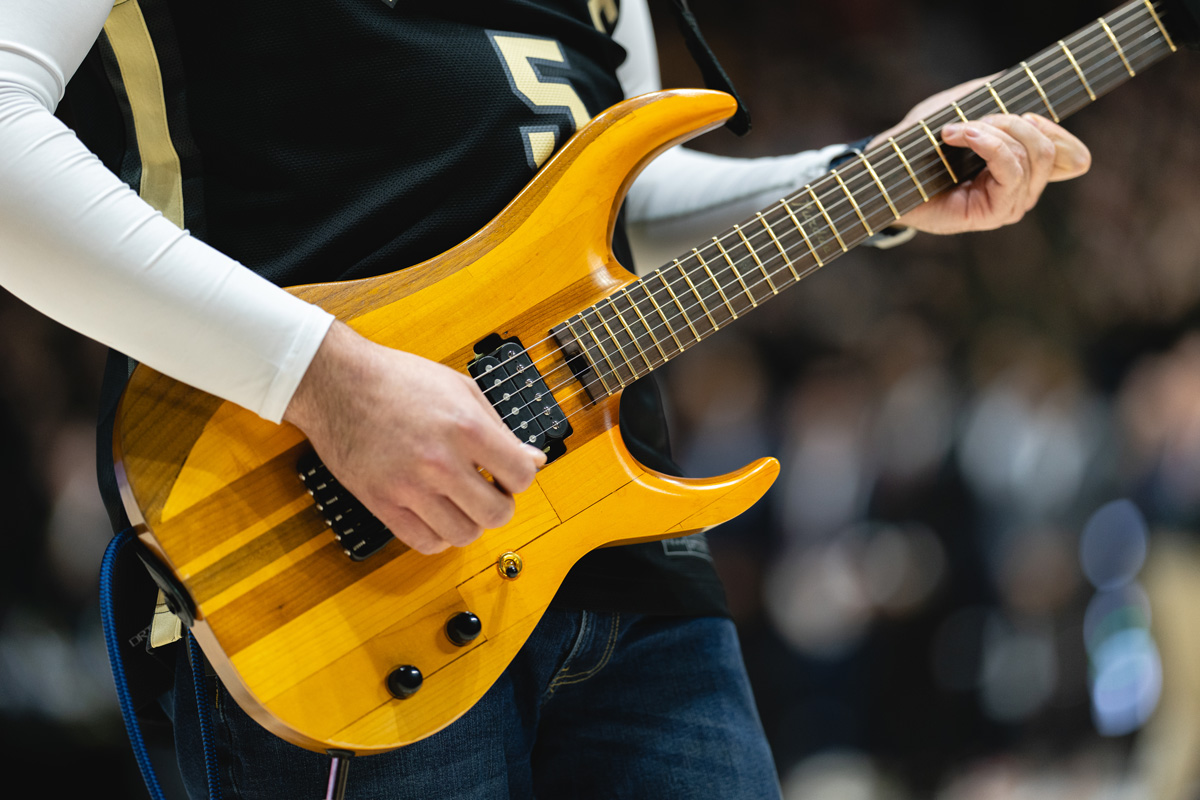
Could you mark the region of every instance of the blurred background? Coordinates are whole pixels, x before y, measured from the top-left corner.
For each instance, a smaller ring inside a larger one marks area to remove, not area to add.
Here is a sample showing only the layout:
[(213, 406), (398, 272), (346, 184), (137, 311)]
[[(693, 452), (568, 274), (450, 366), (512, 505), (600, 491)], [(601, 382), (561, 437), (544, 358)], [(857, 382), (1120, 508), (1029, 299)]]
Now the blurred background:
[[(1200, 593), (1200, 102), (1200, 58), (1184, 52), (1153, 68), (1067, 122), (1092, 148), (1095, 168), (1081, 180), (1051, 186), (1039, 207), (1014, 228), (954, 237), (921, 236), (896, 250), (856, 250), (665, 370), (677, 455), (691, 475), (715, 475), (767, 454), (784, 463), (779, 482), (756, 508), (710, 535), (788, 800), (1042, 800), (1193, 800), (1200, 797), (1200, 626), (1192, 620)], [(0, 444), (8, 554), (0, 564), (0, 764), (36, 774), (49, 797), (77, 790), (144, 796), (117, 710), (96, 604), (98, 564), (110, 533), (94, 485), (93, 418), (104, 351), (0, 292)], [(768, 155), (854, 140), (889, 127), (920, 99), (956, 83), (1008, 67), (1112, 9), (1108, 3), (1013, 0), (1002, 7), (945, 0), (842, 0), (838, 3), (692, 0), (703, 29), (754, 114), (755, 132), (741, 140), (721, 130), (696, 141), (696, 148), (729, 155)], [(700, 79), (664, 2), (653, 0), (665, 86), (696, 86)]]

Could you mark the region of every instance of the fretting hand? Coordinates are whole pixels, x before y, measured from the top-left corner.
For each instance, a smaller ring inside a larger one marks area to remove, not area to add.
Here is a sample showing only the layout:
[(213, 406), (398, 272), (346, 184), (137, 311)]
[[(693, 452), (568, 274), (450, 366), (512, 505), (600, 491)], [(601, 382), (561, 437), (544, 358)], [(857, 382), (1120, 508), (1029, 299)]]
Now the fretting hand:
[[(1036, 204), (1048, 183), (1077, 177), (1088, 172), (1092, 157), (1086, 145), (1059, 125), (1036, 114), (995, 114), (966, 122), (947, 125), (938, 133), (946, 145), (969, 148), (988, 163), (982, 172), (904, 215), (897, 223), (928, 232), (942, 234), (994, 229), (1017, 221)], [(877, 137), (869, 147), (874, 147), (985, 84), (987, 79), (979, 79), (935, 95), (914, 107), (899, 125)]]

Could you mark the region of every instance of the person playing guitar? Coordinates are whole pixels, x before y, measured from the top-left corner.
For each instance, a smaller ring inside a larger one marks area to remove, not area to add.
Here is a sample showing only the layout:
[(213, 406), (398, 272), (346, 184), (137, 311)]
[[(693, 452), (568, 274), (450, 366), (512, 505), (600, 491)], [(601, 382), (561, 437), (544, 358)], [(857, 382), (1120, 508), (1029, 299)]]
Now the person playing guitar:
[[(295, 426), (332, 475), (417, 558), (439, 558), (509, 524), (548, 460), (547, 450), (521, 441), (474, 378), (443, 363), (373, 341), (320, 306), (279, 287), (370, 279), (438, 256), (485, 227), (537, 175), (563, 168), (554, 155), (592, 118), (620, 101), (660, 89), (647, 0), (499, 0), (450, 4), (402, 0), (255, 0), (229, 4), (155, 0), (5, 0), (0, 10), (0, 284), (45, 314), (112, 347), (100, 448), (110, 450), (119, 397), (135, 361), (276, 424)], [(575, 565), (517, 656), (466, 713), (427, 737), (356, 762), (353, 797), (777, 797), (779, 787), (720, 589), (701, 539), (671, 547), (657, 541), (598, 550)], [(938, 234), (986, 230), (1020, 221), (1050, 183), (1083, 175), (1091, 163), (1086, 145), (1044, 114), (996, 111), (931, 130), (934, 143), (975, 153), (986, 167), (871, 233), (876, 244), (914, 230)], [(171, 672), (146, 684), (174, 722), (183, 778), (195, 798), (214, 780), (227, 797), (297, 797), (323, 781), (329, 760), (307, 738), (288, 742), (259, 725), (179, 644), (164, 643), (154, 654)], [(628, 263), (622, 223), (677, 228), (686, 217), (729, 224), (816, 181), (836, 161), (883, 147), (954, 100), (991, 84), (982, 79), (933, 97), (860, 149), (839, 145), (775, 159), (727, 160), (676, 147), (665, 151), (633, 184), (611, 245)], [(669, 476), (673, 470), (654, 384), (621, 382), (621, 434), (638, 461)], [(102, 483), (116, 530), (131, 525), (110, 463)], [(208, 775), (198, 742), (210, 713), (215, 716), (216, 771)], [(500, 313), (493, 308), (455, 306), (450, 296), (443, 320)], [(53, 115), (65, 94), (64, 113), (74, 132)], [(213, 705), (198, 709), (193, 683)], [(438, 337), (436, 320), (422, 334)]]

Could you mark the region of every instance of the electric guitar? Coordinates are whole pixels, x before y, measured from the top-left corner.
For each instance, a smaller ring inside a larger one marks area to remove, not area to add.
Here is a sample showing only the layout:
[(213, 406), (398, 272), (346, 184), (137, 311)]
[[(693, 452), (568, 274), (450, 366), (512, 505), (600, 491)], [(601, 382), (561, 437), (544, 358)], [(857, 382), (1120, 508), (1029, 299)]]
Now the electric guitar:
[(624, 270), (611, 255), (611, 239), (620, 202), (639, 170), (661, 151), (722, 123), (736, 108), (728, 94), (695, 90), (666, 91), (624, 101), (582, 127), (493, 222), (458, 246), (430, 261), (377, 278), (293, 288), (295, 295), (322, 306), (372, 340), (427, 357), (473, 376), (515, 434), (547, 451), (549, 463), (516, 502), (516, 518), (469, 545), (427, 557), (407, 548), (356, 502), (325, 469), (297, 428), (267, 423), (251, 413), (140, 366), (131, 377), (118, 412), (113, 451), (122, 495), (156, 577), (238, 703), (273, 733), (306, 749), (364, 754), (389, 750), (428, 737), (467, 711), (492, 685), (528, 637), (573, 563), (600, 546), (680, 536), (719, 524), (746, 510), (771, 486), (780, 466), (767, 457), (725, 476), (701, 480), (670, 477), (643, 467), (627, 451), (617, 425), (621, 389), (682, 353), (982, 167), (975, 155), (943, 146), (937, 134), (945, 124), (997, 112), (1034, 113), (1061, 120), (1173, 52), (1194, 25), (1190, 14), (1151, 0), (1132, 0), (880, 146), (854, 156), (826, 176), (640, 279)]

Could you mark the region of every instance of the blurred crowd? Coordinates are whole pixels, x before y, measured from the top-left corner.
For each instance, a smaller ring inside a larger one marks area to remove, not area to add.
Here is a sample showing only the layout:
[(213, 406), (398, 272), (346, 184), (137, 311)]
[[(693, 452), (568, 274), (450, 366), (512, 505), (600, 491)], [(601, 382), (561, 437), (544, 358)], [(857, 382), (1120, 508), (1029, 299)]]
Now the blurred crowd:
[[(1083, 179), (1050, 187), (1042, 204), (1015, 228), (953, 237), (920, 236), (898, 249), (854, 251), (664, 370), (677, 456), (690, 475), (715, 475), (770, 454), (784, 465), (778, 483), (754, 509), (710, 534), (788, 800), (1042, 800), (1194, 800), (1200, 796), (1200, 629), (1191, 622), (1200, 586), (1200, 102), (1200, 59), (1181, 53), (1067, 123), (1093, 149), (1095, 168)], [(92, 421), (103, 351), (4, 295), (0, 299), (0, 439), (9, 557), (0, 560), (0, 735), (9, 766), (51, 765), (69, 749), (103, 777), (121, 790), (138, 782), (116, 710), (96, 609), (96, 572), (109, 532), (95, 489)], [(694, 145), (717, 154), (766, 155), (853, 140), (890, 126), (916, 101), (958, 82), (1006, 68), (1112, 9), (1097, 2), (970, 4), (939, 0), (841, 0), (837, 3), (693, 0), (692, 7), (755, 117), (755, 132), (742, 140), (717, 131)], [(695, 85), (700, 79), (663, 3), (653, 1), (666, 86)]]

